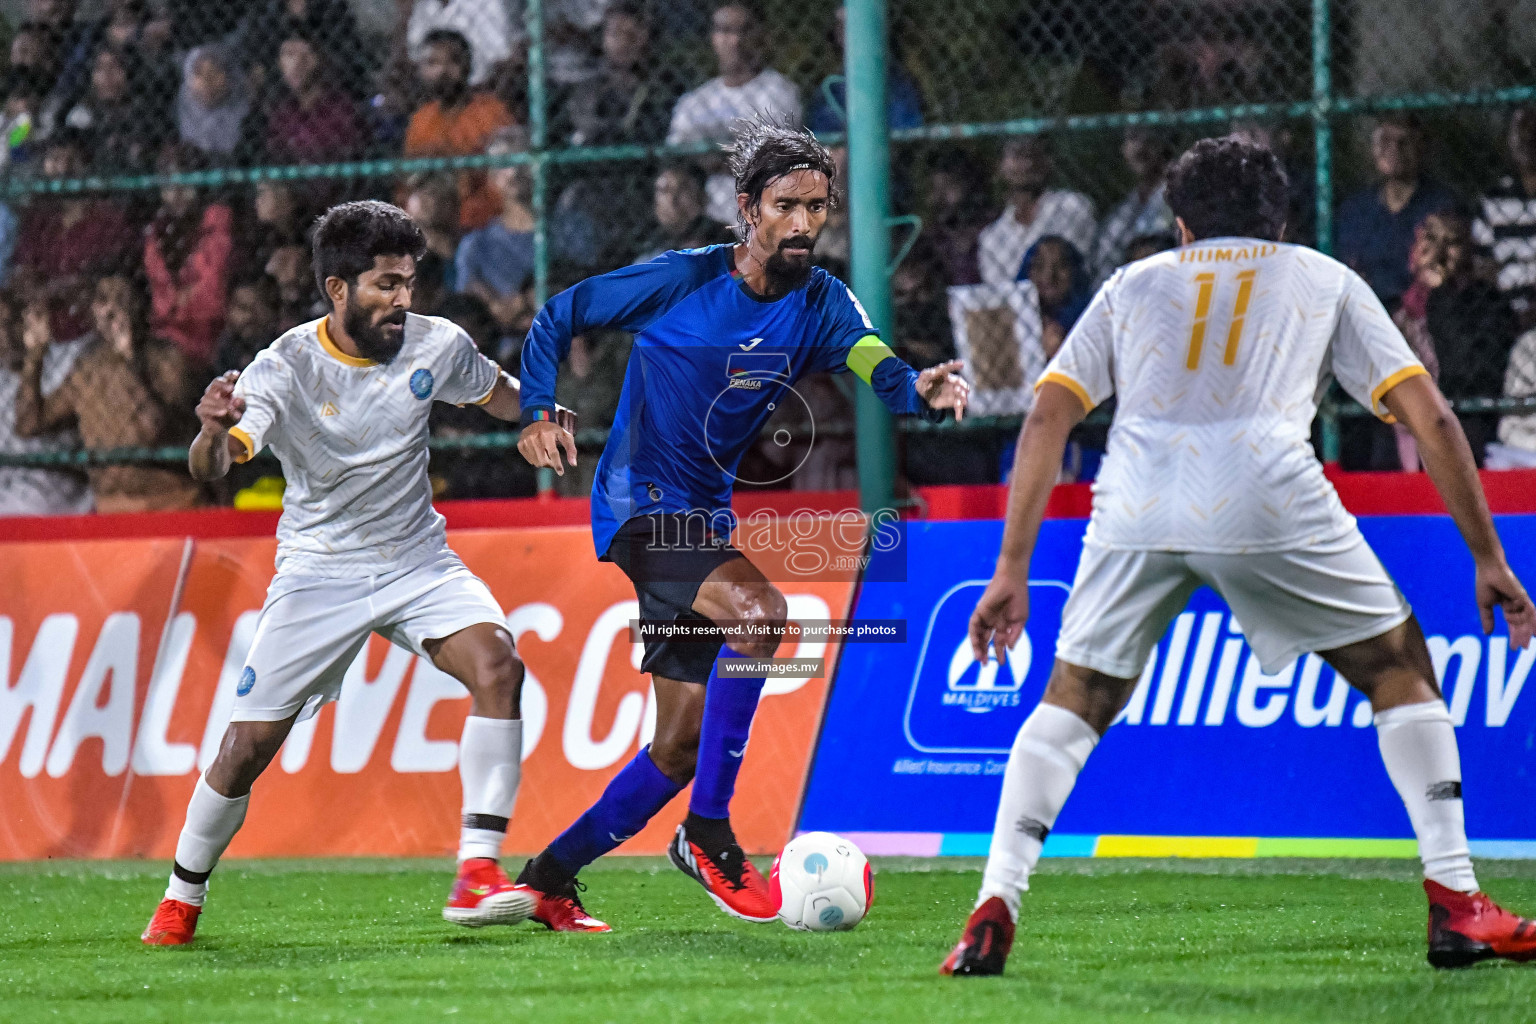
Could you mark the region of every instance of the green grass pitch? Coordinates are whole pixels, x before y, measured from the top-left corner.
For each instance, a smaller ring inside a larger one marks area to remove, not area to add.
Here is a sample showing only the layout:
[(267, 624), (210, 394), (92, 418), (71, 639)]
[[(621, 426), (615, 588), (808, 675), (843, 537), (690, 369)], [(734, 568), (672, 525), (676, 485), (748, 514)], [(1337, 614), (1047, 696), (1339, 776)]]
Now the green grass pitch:
[[(693, 883), (661, 861), (612, 859), (587, 872), (589, 908), (616, 927), (612, 935), (553, 935), (534, 925), (471, 931), (440, 920), (452, 867), (441, 861), (233, 861), (220, 868), (193, 948), (145, 950), (136, 939), (162, 891), (166, 865), (133, 862), (0, 865), (0, 1021), (393, 1022), (443, 1020), (624, 1022), (806, 1021), (1255, 1022), (1536, 1022), (1536, 965), (1486, 964), (1460, 972), (1435, 972), (1424, 963), (1425, 910), (1413, 863), (1344, 861), (1047, 861), (1028, 896), (1012, 963), (1003, 979), (942, 979), (935, 971), (959, 929), (980, 879), (977, 861), (877, 861), (877, 902), (869, 919), (849, 934), (804, 934), (727, 919)], [(1483, 862), (1483, 885), (1513, 909), (1536, 913), (1536, 863)]]

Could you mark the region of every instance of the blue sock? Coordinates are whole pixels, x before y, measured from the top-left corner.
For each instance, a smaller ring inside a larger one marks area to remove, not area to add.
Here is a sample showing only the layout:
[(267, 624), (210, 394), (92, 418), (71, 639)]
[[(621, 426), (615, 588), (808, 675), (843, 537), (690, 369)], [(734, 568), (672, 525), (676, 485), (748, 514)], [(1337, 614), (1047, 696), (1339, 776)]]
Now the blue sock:
[(615, 848), (641, 830), (683, 787), (663, 774), (650, 759), (648, 745), (634, 757), (609, 784), (596, 802), (549, 845), (548, 852), (572, 874)]
[(762, 678), (722, 677), (718, 669), (722, 659), (744, 657), (728, 647), (722, 647), (708, 682), (697, 759), (697, 765), (690, 802), (690, 813), (704, 818), (723, 819), (729, 817), (729, 804), (735, 788), (752, 721), (766, 680)]

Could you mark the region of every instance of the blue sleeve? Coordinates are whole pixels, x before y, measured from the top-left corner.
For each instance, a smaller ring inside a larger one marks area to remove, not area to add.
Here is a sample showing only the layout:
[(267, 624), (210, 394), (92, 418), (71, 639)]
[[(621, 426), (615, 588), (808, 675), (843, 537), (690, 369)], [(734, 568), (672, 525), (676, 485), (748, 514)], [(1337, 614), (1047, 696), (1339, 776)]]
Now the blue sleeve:
[(623, 267), (601, 276), (589, 278), (551, 298), (538, 313), (521, 349), (520, 394), (523, 424), (552, 417), (558, 365), (569, 352), (573, 337), (592, 329), (609, 328), (637, 334), (710, 279), (724, 266), (716, 249), (688, 252), (668, 252), (650, 262)]
[(839, 373), (852, 371), (867, 383), (895, 415), (914, 415), (936, 421), (944, 417), (944, 411), (931, 409), (915, 390), (918, 372), (897, 356), (880, 340), (877, 329), (850, 289), (837, 279), (818, 271), (811, 285), (811, 302), (821, 315), (823, 327), (823, 346), (814, 370)]

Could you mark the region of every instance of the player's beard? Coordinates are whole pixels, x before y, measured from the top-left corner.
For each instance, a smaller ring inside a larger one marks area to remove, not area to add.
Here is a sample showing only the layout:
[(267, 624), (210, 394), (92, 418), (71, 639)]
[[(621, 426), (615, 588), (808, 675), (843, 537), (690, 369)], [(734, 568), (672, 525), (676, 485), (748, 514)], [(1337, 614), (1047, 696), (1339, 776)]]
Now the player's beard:
[[(812, 269), (815, 239), (805, 236), (792, 236), (783, 240), (764, 264), (764, 269), (770, 293), (777, 295), (786, 294), (805, 285)], [(787, 256), (784, 250), (791, 245), (804, 248), (804, 255)]]
[[(374, 322), (367, 311), (358, 307), (349, 307), (343, 319), (345, 330), (364, 357), (378, 363), (388, 364), (398, 355), (404, 343), (404, 326), (407, 313), (403, 310), (394, 311), (380, 321)], [(386, 325), (396, 325), (401, 329), (392, 331), (386, 329)]]

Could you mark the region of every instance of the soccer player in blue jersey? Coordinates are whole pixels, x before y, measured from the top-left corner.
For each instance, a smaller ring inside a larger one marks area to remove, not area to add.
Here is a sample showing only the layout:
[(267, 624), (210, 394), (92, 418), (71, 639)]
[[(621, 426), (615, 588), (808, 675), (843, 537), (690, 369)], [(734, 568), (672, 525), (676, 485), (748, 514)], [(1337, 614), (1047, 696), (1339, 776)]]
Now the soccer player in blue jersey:
[(729, 804), (764, 678), (739, 678), (722, 669), (732, 659), (769, 657), (780, 644), (787, 614), (784, 596), (730, 542), (733, 473), (779, 401), (805, 373), (854, 371), (898, 414), (960, 418), (970, 393), (957, 361), (917, 372), (891, 352), (847, 286), (811, 263), (814, 247), (836, 198), (835, 166), (829, 152), (808, 132), (757, 120), (741, 126), (732, 151), (742, 243), (675, 252), (583, 282), (554, 297), (539, 313), (522, 349), (522, 453), (533, 465), (563, 471), (562, 453), (575, 465), (574, 439), (552, 420), (557, 366), (577, 334), (605, 327), (633, 332), (634, 344), (612, 431), (597, 468), (592, 495), (592, 529), (599, 558), (616, 563), (634, 581), (642, 622), (706, 621), (737, 629), (726, 639), (704, 643), (646, 639), (642, 669), (653, 677), (657, 708), (654, 738), (617, 776), (594, 805), (523, 869), (518, 881), (541, 893), (534, 917), (554, 930), (607, 931), (609, 927), (586, 914), (577, 895), (576, 872), (636, 833), (692, 780), (689, 813), (668, 851), (674, 864), (701, 884), (722, 910), (748, 921), (771, 921), (778, 911), (765, 880), (744, 856), (730, 825)]

